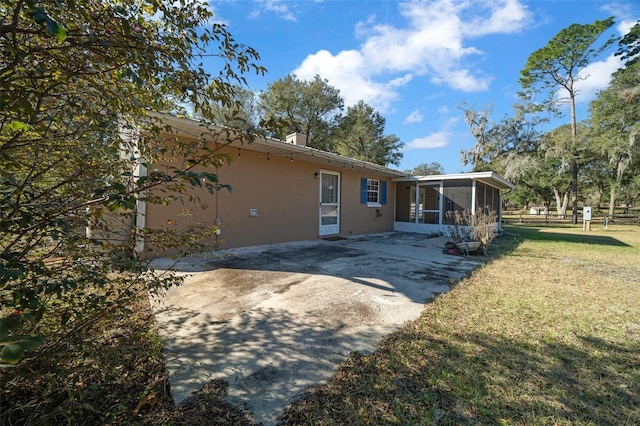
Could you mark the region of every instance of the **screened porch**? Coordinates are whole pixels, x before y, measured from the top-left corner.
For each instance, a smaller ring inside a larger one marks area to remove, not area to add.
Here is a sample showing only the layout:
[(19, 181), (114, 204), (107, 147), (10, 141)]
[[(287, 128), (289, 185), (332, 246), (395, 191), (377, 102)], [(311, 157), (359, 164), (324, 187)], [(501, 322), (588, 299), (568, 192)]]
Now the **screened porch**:
[(472, 219), (478, 209), (482, 209), (485, 213), (496, 212), (499, 228), (501, 220), (501, 191), (513, 189), (513, 185), (501, 177), (492, 172), (479, 172), (466, 174), (446, 175), (421, 176), (410, 178), (401, 178), (396, 180), (396, 213), (394, 227), (395, 231), (425, 233), (433, 233), (444, 232), (449, 222), (447, 212), (468, 211), (472, 213)]

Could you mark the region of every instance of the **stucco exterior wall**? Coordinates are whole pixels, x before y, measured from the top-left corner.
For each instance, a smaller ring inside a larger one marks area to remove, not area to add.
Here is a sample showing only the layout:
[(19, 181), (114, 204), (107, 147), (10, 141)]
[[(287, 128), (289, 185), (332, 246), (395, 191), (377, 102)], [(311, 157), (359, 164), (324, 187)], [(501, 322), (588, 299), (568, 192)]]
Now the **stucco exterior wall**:
[[(372, 233), (387, 232), (393, 230), (395, 204), (395, 183), (374, 174), (369, 174), (365, 172), (352, 172), (347, 168), (341, 172), (343, 190), (341, 194), (342, 204), (341, 231), (341, 235), (354, 235)], [(369, 207), (365, 204), (360, 204), (360, 182), (361, 178), (372, 178), (387, 182), (387, 203), (378, 207)]]
[[(146, 227), (153, 228), (166, 226), (169, 220), (180, 227), (201, 223), (214, 224), (218, 217), (221, 223), (220, 248), (226, 248), (294, 241), (319, 239), (319, 206), (320, 178), (315, 174), (324, 171), (332, 171), (340, 174), (340, 235), (354, 235), (392, 231), (394, 222), (395, 184), (390, 179), (341, 167), (332, 167), (330, 163), (319, 164), (297, 159), (292, 161), (288, 158), (242, 149), (240, 159), (237, 149), (227, 149), (233, 157), (231, 165), (223, 165), (218, 170), (219, 181), (232, 187), (231, 193), (224, 189), (210, 195), (204, 188), (193, 191), (207, 204), (206, 210), (194, 209), (186, 216), (180, 216), (181, 211), (190, 207), (190, 203), (174, 203), (168, 206), (146, 204)], [(387, 181), (387, 203), (375, 209), (360, 203), (360, 180), (363, 176)]]

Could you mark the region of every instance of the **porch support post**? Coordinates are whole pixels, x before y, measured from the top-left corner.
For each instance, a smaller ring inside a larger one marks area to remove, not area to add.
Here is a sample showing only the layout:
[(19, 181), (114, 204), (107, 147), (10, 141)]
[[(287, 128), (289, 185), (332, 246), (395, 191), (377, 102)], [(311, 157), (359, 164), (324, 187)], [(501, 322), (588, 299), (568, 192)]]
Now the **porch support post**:
[(501, 228), (502, 220), (502, 194), (500, 189), (494, 188), (494, 191), (498, 190), (498, 218), (497, 229), (502, 232), (502, 226)]
[[(147, 168), (144, 164), (139, 145), (140, 141), (140, 129), (132, 124), (127, 123), (121, 116), (118, 121), (118, 133), (121, 139), (120, 150), (120, 158), (128, 160), (132, 162), (132, 177), (137, 180), (141, 177), (147, 177)], [(136, 202), (135, 216), (133, 225), (136, 230), (134, 245), (134, 251), (137, 253), (144, 251), (144, 237), (142, 237), (142, 232), (146, 226), (146, 202), (141, 198), (145, 196), (142, 192), (135, 194)]]
[(421, 213), (419, 207), (419, 181), (416, 181), (415, 200), (415, 223), (418, 224), (419, 222), (419, 216)]
[(438, 215), (439, 217), (439, 226), (443, 225), (443, 218), (445, 214), (444, 209), (444, 181), (440, 181), (439, 190), (439, 208), (440, 214)]
[(476, 203), (476, 180), (472, 178), (472, 185), (471, 210), (472, 226), (475, 225), (475, 221)]

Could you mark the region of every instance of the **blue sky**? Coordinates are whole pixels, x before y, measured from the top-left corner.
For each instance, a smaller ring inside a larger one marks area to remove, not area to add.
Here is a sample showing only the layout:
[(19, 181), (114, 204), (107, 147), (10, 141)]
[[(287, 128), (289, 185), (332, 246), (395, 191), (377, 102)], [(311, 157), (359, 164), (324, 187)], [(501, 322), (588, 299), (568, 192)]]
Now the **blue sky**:
[[(376, 108), (386, 119), (385, 133), (397, 135), (405, 144), (400, 170), (410, 169), (421, 163), (436, 161), (443, 165), (446, 173), (457, 173), (470, 170), (460, 162), (460, 151), (471, 148), (474, 144), (459, 106), (466, 104), (478, 110), (490, 105), (496, 120), (509, 112), (517, 99), (519, 73), (531, 53), (542, 47), (562, 29), (574, 23), (585, 24), (614, 15), (616, 23), (610, 34), (623, 35), (640, 17), (640, 4), (637, 0), (609, 1), (438, 0), (401, 2), (391, 1), (315, 1), (240, 0), (211, 2), (216, 21), (225, 23), (236, 40), (257, 49), (268, 72), (265, 76), (248, 75), (249, 87), (256, 91), (265, 90), (269, 84), (290, 74), (309, 81), (317, 74), (339, 89), (347, 106), (362, 100)], [(586, 118), (588, 103), (599, 89), (606, 87), (612, 73), (620, 65), (612, 49), (584, 71), (587, 78), (580, 85), (578, 120)]]

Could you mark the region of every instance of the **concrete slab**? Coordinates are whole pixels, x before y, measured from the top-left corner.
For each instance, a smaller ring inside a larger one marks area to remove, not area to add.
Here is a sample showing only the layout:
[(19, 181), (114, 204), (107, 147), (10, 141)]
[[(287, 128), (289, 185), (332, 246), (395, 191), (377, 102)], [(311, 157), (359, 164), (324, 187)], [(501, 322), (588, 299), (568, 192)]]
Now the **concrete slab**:
[[(425, 303), (438, 294), (448, 291), (451, 284), (482, 263), (482, 258), (451, 256), (442, 253), (446, 238), (404, 233), (390, 233), (355, 237), (335, 241), (299, 242), (228, 250), (186, 259), (176, 265), (178, 272), (188, 275), (183, 286), (170, 289), (164, 297), (152, 302), (160, 334), (165, 342), (165, 357), (174, 400), (179, 404), (213, 378), (224, 378), (229, 382), (228, 401), (250, 410), (256, 420), (266, 425), (275, 424), (283, 408), (311, 386), (324, 383), (353, 351), (373, 352), (381, 338), (420, 315)], [(173, 262), (168, 259), (159, 259), (153, 263), (156, 270), (167, 269)]]

